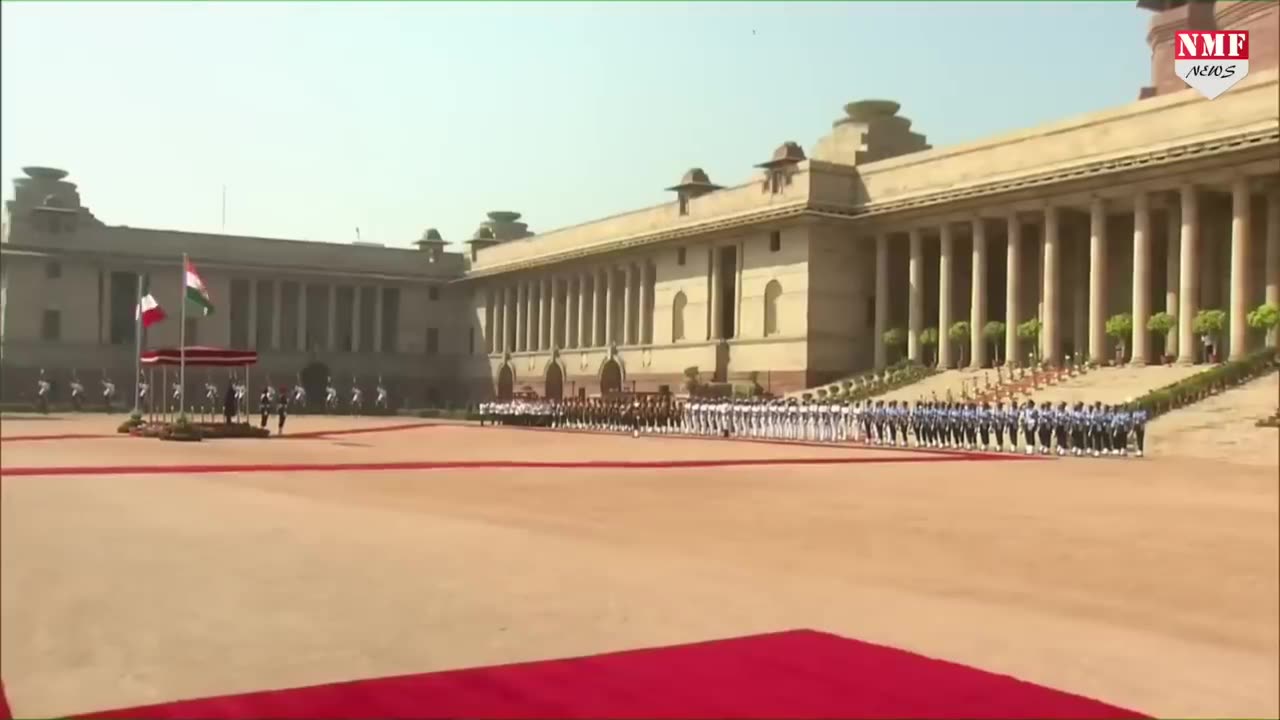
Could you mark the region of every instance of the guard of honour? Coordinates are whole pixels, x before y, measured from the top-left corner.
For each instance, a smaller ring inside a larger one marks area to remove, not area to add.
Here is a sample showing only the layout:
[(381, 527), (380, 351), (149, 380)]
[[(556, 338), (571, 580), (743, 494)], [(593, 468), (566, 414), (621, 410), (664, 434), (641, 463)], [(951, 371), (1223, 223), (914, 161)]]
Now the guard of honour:
[(930, 448), (1085, 457), (1128, 456), (1143, 457), (1148, 412), (1131, 402), (1122, 405), (1049, 403), (990, 403), (919, 401), (912, 405), (904, 401), (810, 402), (799, 400), (692, 399), (685, 401), (661, 397), (625, 400), (588, 399), (563, 401), (517, 400), (482, 403), (479, 409), (481, 423), (622, 432), (641, 434), (669, 434), (838, 443), (850, 442), (876, 446)]

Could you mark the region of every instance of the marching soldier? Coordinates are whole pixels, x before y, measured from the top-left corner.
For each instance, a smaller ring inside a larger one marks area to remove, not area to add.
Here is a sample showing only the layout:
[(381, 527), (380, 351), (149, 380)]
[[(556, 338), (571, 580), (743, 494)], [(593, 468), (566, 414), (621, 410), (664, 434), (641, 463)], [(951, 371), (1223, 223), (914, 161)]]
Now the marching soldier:
[(265, 386), (262, 391), (259, 398), (260, 427), (266, 429), (272, 410), (272, 394), (270, 386)]
[(363, 398), (363, 392), (359, 385), (357, 380), (353, 377), (350, 402), (351, 410), (353, 415), (358, 415), (362, 412)]
[(994, 415), (989, 403), (985, 402), (977, 409), (977, 419), (979, 426), (979, 432), (981, 443), (981, 449), (984, 453), (992, 451), (991, 439), (992, 431), (994, 427)]
[(1130, 400), (1130, 420), (1134, 434), (1135, 446), (1135, 457), (1140, 458), (1144, 457), (1145, 435), (1145, 426), (1148, 420), (1148, 414), (1145, 408), (1133, 404), (1132, 400)]
[(286, 389), (282, 386), (280, 390), (276, 407), (278, 421), (277, 434), (282, 435), (288, 414), (289, 404), (289, 399)]
[(85, 390), (83, 385), (78, 378), (77, 372), (73, 369), (70, 384), (70, 391), (73, 408), (77, 413), (82, 409)]
[(144, 408), (148, 405), (150, 387), (146, 379), (145, 373), (140, 372), (138, 381), (137, 382), (137, 389), (139, 400), (139, 406)]
[(218, 391), (217, 387), (207, 378), (204, 384), (206, 405), (206, 411), (212, 419), (216, 411)]
[(1065, 456), (1069, 453), (1070, 447), (1070, 437), (1069, 437), (1071, 421), (1070, 412), (1068, 408), (1067, 403), (1064, 401), (1059, 403), (1055, 413), (1055, 430), (1056, 452), (1057, 456)]
[(42, 413), (47, 414), (49, 410), (49, 398), (51, 391), (51, 383), (45, 378), (45, 370), (42, 368), (39, 372), (37, 383), (37, 392), (36, 403), (38, 410)]
[(1111, 424), (1112, 438), (1112, 455), (1127, 457), (1128, 437), (1131, 429), (1129, 414), (1124, 406), (1111, 406), (1112, 420)]
[[(295, 383), (292, 394), (292, 403), (300, 407), (305, 406), (307, 398), (306, 390), (299, 375)], [(282, 395), (286, 392), (282, 387), (281, 391)], [(289, 400), (286, 397), (286, 406)]]
[(325, 407), (327, 412), (334, 413), (338, 410), (338, 392), (335, 387), (331, 377), (328, 377), (326, 381), (326, 392)]
[(389, 401), (388, 392), (383, 381), (382, 376), (378, 376), (376, 389), (375, 408), (385, 411), (389, 409)]
[(1027, 400), (1023, 407), (1021, 418), (1021, 423), (1023, 428), (1025, 448), (1025, 455), (1031, 455), (1035, 454), (1037, 440), (1036, 435), (1039, 412), (1033, 401)]
[(1100, 402), (1095, 402), (1090, 415), (1090, 440), (1092, 451), (1092, 456), (1096, 458), (1101, 456), (1106, 448), (1107, 418)]
[(113, 411), (113, 402), (116, 392), (116, 385), (108, 378), (104, 371), (102, 381), (102, 394), (107, 412)]
[(1004, 440), (1006, 421), (1004, 403), (998, 400), (991, 414), (991, 423), (995, 438), (995, 451), (1000, 452), (1005, 452)]

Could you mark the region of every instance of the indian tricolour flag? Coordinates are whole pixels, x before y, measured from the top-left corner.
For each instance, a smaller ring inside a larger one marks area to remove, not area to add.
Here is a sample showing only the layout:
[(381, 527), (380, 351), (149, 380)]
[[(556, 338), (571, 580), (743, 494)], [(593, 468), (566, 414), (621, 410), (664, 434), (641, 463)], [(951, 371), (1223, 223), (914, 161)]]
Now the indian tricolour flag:
[(205, 285), (192, 263), (184, 258), (185, 296), (187, 301), (200, 310), (203, 315), (213, 314), (214, 308)]

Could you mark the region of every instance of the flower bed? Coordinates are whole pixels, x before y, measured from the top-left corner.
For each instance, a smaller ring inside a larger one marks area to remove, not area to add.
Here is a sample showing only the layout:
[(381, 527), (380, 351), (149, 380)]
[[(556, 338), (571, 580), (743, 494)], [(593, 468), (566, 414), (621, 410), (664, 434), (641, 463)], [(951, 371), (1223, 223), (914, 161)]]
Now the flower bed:
[(1147, 411), (1150, 417), (1154, 418), (1164, 413), (1193, 403), (1276, 370), (1278, 357), (1274, 348), (1267, 348), (1253, 353), (1241, 360), (1223, 363), (1172, 384), (1156, 389), (1137, 399), (1136, 403)]

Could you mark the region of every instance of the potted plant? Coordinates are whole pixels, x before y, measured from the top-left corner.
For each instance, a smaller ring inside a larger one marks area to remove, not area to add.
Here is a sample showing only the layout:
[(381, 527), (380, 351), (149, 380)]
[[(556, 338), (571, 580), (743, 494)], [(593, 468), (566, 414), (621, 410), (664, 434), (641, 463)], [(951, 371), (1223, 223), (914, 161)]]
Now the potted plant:
[(1042, 329), (1042, 322), (1037, 318), (1033, 318), (1019, 324), (1016, 329), (1017, 336), (1022, 340), (1031, 344), (1032, 348), (1030, 355), (1030, 359), (1033, 364), (1037, 364), (1040, 358), (1039, 339)]
[(999, 366), (1002, 360), (1001, 355), (1002, 347), (1005, 340), (1007, 328), (1005, 322), (995, 321), (990, 321), (984, 326), (982, 331), (984, 339), (991, 344), (992, 351), (993, 365)]
[(948, 336), (949, 340), (959, 345), (959, 367), (965, 367), (967, 364), (967, 347), (969, 343), (970, 333), (970, 324), (966, 321), (959, 321), (951, 325), (948, 331)]
[(1159, 312), (1152, 315), (1147, 322), (1147, 330), (1155, 334), (1162, 349), (1161, 356), (1166, 364), (1173, 364), (1174, 356), (1165, 352), (1163, 348), (1166, 346), (1168, 336), (1176, 328), (1176, 317), (1166, 312)]
[(1280, 304), (1268, 303), (1259, 306), (1248, 314), (1247, 319), (1249, 326), (1264, 332), (1266, 345), (1275, 349), (1277, 327), (1280, 326)]
[(1126, 313), (1120, 313), (1109, 318), (1105, 324), (1105, 333), (1116, 341), (1116, 366), (1125, 364), (1127, 353), (1127, 342), (1134, 330), (1132, 316)]
[(1205, 309), (1198, 312), (1193, 321), (1193, 332), (1200, 336), (1206, 348), (1207, 361), (1216, 364), (1218, 360), (1218, 341), (1226, 324), (1226, 314), (1222, 310), (1212, 309)]
[(925, 329), (920, 333), (919, 340), (921, 347), (926, 349), (926, 365), (931, 365), (936, 364), (937, 356), (935, 350), (938, 344), (939, 337), (937, 328), (930, 327)]
[(900, 328), (893, 328), (883, 332), (882, 341), (886, 347), (900, 354), (902, 348), (906, 343), (906, 333)]

